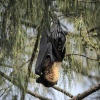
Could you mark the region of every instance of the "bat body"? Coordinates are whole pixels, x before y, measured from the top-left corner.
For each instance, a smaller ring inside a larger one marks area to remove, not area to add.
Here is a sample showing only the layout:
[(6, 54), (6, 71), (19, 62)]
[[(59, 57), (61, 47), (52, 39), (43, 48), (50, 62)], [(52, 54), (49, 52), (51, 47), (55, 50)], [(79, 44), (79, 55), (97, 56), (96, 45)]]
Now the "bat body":
[(41, 38), (39, 52), (37, 60), (35, 69), (35, 73), (40, 76), (36, 81), (38, 83), (42, 83), (44, 86), (49, 87), (53, 86), (53, 85), (57, 84), (57, 82), (59, 78), (59, 73), (61, 65), (61, 63), (64, 57), (65, 53), (65, 47), (64, 45), (66, 40), (65, 35), (65, 34), (59, 25), (59, 30), (58, 30), (58, 26), (56, 26), (57, 28), (56, 27), (53, 31), (52, 30), (48, 36), (48, 32), (47, 35), (43, 34)]

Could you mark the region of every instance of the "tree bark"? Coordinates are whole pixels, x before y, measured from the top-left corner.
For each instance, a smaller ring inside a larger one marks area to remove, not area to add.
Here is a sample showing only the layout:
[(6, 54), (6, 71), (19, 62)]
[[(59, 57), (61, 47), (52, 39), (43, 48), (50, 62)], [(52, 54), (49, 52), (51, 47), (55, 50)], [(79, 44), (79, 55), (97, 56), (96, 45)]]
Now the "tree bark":
[(94, 86), (80, 94), (79, 94), (71, 99), (69, 100), (81, 100), (86, 97), (100, 89), (100, 84), (98, 84)]

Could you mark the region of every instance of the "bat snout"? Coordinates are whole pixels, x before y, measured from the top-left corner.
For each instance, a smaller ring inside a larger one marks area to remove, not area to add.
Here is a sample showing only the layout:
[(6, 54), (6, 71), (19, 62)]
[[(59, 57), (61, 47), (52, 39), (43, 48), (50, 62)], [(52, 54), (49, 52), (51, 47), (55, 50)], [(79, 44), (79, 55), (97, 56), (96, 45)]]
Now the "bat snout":
[(56, 84), (58, 83), (56, 82), (50, 82), (45, 79), (44, 78), (42, 74), (38, 79), (36, 79), (37, 84), (38, 83), (41, 83), (43, 86), (48, 87), (52, 87)]

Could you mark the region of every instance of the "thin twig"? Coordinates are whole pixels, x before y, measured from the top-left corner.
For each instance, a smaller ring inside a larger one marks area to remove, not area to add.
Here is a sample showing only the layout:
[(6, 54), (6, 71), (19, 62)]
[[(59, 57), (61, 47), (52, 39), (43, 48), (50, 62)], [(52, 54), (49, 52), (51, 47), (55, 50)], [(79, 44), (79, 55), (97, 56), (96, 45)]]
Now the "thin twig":
[(9, 86), (0, 90), (1, 91), (3, 91), (4, 89), (4, 91), (0, 96), (1, 97), (12, 85)]
[(78, 0), (78, 2), (89, 3), (96, 3), (96, 1), (90, 1), (82, 0)]
[(98, 84), (94, 86), (80, 94), (79, 94), (71, 99), (69, 100), (81, 100), (86, 97), (100, 89), (100, 84)]
[[(13, 80), (8, 76), (4, 73), (0, 71), (0, 76), (1, 76), (7, 79), (7, 80), (15, 85), (22, 90), (24, 88), (22, 87), (18, 84), (19, 82)], [(29, 89), (25, 92), (33, 96), (42, 100), (52, 100), (46, 97), (44, 97), (31, 91)]]
[(75, 55), (85, 57), (88, 59), (93, 60), (99, 62), (100, 62), (100, 60), (98, 59), (96, 59), (90, 58), (84, 55), (80, 54), (67, 54), (64, 56), (68, 56)]
[(0, 91), (6, 90), (10, 87), (13, 85), (11, 85), (5, 88), (0, 89)]
[(11, 68), (12, 68), (12, 66), (0, 63), (0, 66)]
[(87, 33), (94, 32), (95, 30), (100, 29), (100, 27), (99, 26), (95, 26), (95, 27), (90, 28), (92, 29), (87, 30)]
[(30, 59), (28, 60), (19, 67), (20, 68), (21, 68), (30, 61)]
[(56, 86), (52, 87), (57, 90), (70, 97), (71, 98), (75, 97), (74, 96), (68, 92)]

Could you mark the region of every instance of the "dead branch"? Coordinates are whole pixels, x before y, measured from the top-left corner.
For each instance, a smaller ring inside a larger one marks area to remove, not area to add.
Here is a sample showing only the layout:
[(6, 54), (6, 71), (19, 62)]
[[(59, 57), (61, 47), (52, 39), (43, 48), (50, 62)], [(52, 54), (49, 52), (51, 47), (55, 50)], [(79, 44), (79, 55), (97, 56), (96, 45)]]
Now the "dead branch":
[(86, 97), (90, 95), (100, 89), (100, 84), (98, 84), (94, 86), (80, 94), (79, 94), (71, 99), (69, 100), (81, 100)]
[(57, 90), (70, 97), (71, 98), (75, 97), (74, 96), (68, 92), (56, 86), (52, 87)]

